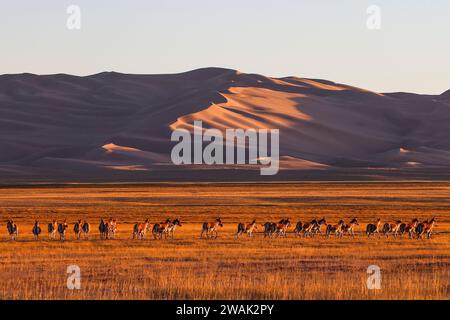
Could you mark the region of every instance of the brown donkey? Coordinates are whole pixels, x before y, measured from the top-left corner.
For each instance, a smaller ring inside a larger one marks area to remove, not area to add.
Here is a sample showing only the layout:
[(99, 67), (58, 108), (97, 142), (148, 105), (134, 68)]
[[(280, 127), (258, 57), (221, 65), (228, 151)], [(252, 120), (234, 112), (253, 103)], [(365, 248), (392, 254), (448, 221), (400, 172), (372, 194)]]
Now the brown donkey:
[(251, 237), (253, 236), (253, 232), (258, 230), (256, 220), (253, 220), (253, 222), (249, 224), (239, 223), (238, 225), (238, 229), (236, 234), (236, 238), (239, 238), (242, 234), (247, 233), (248, 236)]
[(161, 240), (164, 233), (166, 240), (167, 238), (167, 232), (172, 222), (169, 218), (164, 222), (158, 223), (154, 225), (152, 231), (154, 239), (159, 239)]
[(413, 233), (417, 232), (416, 231), (416, 228), (419, 222), (418, 223), (418, 219), (414, 218), (411, 223), (402, 223), (400, 226), (399, 230), (401, 237), (404, 233), (408, 233), (410, 239), (412, 239)]
[[(219, 218), (214, 222), (207, 222), (203, 223), (200, 239), (202, 239), (204, 233), (206, 233), (206, 238), (212, 238), (217, 239), (218, 235), (218, 228), (223, 226), (222, 222), (220, 218)], [(215, 238), (214, 236), (215, 233)]]
[(366, 233), (368, 237), (377, 233), (379, 234), (381, 224), (381, 220), (379, 217), (376, 224), (368, 224), (366, 228)]
[(343, 228), (345, 224), (343, 220), (341, 220), (335, 225), (327, 225), (326, 234), (327, 238), (328, 236), (329, 238), (332, 233), (337, 237), (342, 237), (343, 233)]
[(141, 240), (145, 239), (145, 235), (149, 230), (150, 226), (149, 219), (147, 219), (143, 222), (145, 223), (137, 223), (134, 225), (132, 238), (135, 239), (141, 239)]
[(358, 226), (359, 224), (357, 218), (353, 218), (348, 225), (346, 224), (343, 225), (342, 230), (342, 234), (349, 233), (347, 234), (351, 235), (353, 239), (355, 236), (355, 231), (354, 233), (355, 226)]
[(433, 218), (429, 221), (425, 221), (417, 225), (416, 229), (417, 239), (419, 239), (423, 238), (423, 234), (427, 236), (427, 239), (431, 239), (431, 235), (437, 219)]
[(395, 222), (397, 223), (392, 224), (388, 223), (385, 223), (382, 230), (385, 236), (388, 238), (390, 233), (393, 233), (394, 237), (396, 238), (400, 230), (401, 224), (402, 226), (402, 222), (403, 221), (399, 220)]

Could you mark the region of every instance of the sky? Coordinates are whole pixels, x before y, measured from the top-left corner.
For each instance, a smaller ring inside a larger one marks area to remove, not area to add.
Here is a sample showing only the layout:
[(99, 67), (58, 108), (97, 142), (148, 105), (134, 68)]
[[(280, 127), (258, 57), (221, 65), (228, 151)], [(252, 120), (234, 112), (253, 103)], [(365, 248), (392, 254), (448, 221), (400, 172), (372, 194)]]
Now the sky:
[[(402, 91), (432, 94), (440, 94), (450, 88), (450, 0), (339, 0), (144, 0), (0, 0), (0, 74), (29, 72), (39, 74), (65, 73), (79, 75), (87, 75), (105, 71), (146, 74), (182, 72), (203, 67), (222, 67), (274, 77), (295, 76), (330, 80), (380, 92)], [(80, 9), (81, 30), (67, 29), (68, 5), (77, 5)], [(373, 30), (367, 27), (367, 20), (373, 16), (366, 11), (371, 4), (380, 8), (380, 29)]]

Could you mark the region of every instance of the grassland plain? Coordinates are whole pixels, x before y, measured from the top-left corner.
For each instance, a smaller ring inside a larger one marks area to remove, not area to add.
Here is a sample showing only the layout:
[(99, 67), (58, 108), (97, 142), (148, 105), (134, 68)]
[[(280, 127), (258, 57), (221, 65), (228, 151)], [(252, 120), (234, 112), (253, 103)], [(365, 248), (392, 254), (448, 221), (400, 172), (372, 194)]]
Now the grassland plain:
[[(450, 299), (450, 183), (432, 182), (383, 183), (268, 183), (210, 184), (206, 183), (152, 184), (62, 185), (4, 186), (0, 188), (0, 299)], [(360, 222), (355, 238), (331, 239), (319, 236), (314, 239), (295, 238), (291, 228), (286, 239), (264, 239), (260, 231), (252, 238), (235, 239), (237, 222), (275, 222), (288, 216), (293, 223), (325, 217), (330, 224), (357, 217)], [(367, 223), (374, 223), (378, 217), (384, 222), (409, 221), (415, 218), (423, 220), (436, 217), (437, 225), (432, 240), (417, 240), (377, 237), (368, 240), (363, 232)], [(180, 218), (183, 226), (176, 230), (175, 240), (132, 240), (132, 224), (149, 219), (153, 223), (169, 218)], [(45, 227), (53, 218), (62, 221), (65, 217), (69, 223), (67, 242), (48, 241)], [(101, 217), (118, 219), (119, 234), (115, 240), (99, 240), (98, 224)], [(220, 216), (224, 224), (217, 240), (199, 240), (202, 221), (211, 221)], [(377, 265), (381, 268), (382, 290), (368, 290), (366, 283), (368, 265)], [(89, 241), (75, 240), (72, 224), (79, 219), (89, 220), (92, 230)], [(67, 289), (68, 265), (78, 265), (81, 270), (81, 290)], [(19, 225), (18, 241), (9, 241), (5, 224), (10, 217)], [(33, 241), (31, 230), (35, 220), (40, 220), (43, 232), (39, 241)]]

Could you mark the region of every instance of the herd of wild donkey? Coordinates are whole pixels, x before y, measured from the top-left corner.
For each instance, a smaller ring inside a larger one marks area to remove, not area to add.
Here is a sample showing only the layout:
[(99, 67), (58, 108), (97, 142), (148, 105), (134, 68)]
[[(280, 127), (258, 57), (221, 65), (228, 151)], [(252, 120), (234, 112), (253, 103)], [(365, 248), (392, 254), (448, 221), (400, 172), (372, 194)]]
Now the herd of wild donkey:
[[(405, 234), (408, 234), (410, 238), (420, 239), (424, 237), (430, 239), (437, 220), (434, 218), (421, 222), (416, 219), (409, 223), (398, 221), (394, 223), (387, 223), (383, 224), (379, 218), (376, 223), (371, 223), (366, 226), (366, 234), (369, 238), (375, 234), (383, 234), (387, 237), (391, 234), (395, 237), (401, 237)], [(323, 234), (327, 237), (333, 236), (341, 239), (346, 234), (352, 237), (355, 237), (355, 229), (359, 224), (357, 218), (352, 219), (348, 224), (341, 220), (336, 224), (328, 224), (324, 218), (319, 220), (315, 219), (307, 223), (298, 222), (293, 231), (296, 237), (314, 237), (319, 234)], [(151, 231), (154, 239), (170, 238), (174, 240), (174, 234), (177, 227), (181, 227), (182, 225), (179, 219), (172, 220), (168, 219), (163, 222), (154, 224), (152, 228), (148, 219), (141, 223), (136, 223), (133, 228), (132, 239), (145, 239), (147, 233)], [(283, 219), (276, 223), (272, 223), (268, 222), (262, 225), (264, 237), (286, 237), (288, 229), (291, 225), (289, 219)], [(101, 219), (98, 229), (100, 233), (100, 239), (115, 239), (117, 231), (117, 221), (114, 219), (105, 220)], [(58, 233), (60, 241), (66, 240), (66, 231), (68, 227), (67, 220), (59, 223), (55, 220), (48, 224), (48, 238), (54, 240)], [(212, 222), (203, 222), (200, 238), (217, 238), (219, 228), (223, 227), (222, 220), (219, 218)], [(86, 221), (78, 220), (74, 225), (73, 231), (77, 240), (80, 240), (82, 236), (87, 240), (91, 229), (90, 224)], [(249, 224), (239, 223), (237, 228), (236, 239), (245, 234), (251, 237), (254, 233), (258, 231), (258, 225), (255, 220)], [(19, 232), (18, 226), (11, 218), (6, 225), (11, 240), (16, 240), (18, 236)], [(32, 232), (37, 241), (42, 232), (39, 221), (35, 221)]]

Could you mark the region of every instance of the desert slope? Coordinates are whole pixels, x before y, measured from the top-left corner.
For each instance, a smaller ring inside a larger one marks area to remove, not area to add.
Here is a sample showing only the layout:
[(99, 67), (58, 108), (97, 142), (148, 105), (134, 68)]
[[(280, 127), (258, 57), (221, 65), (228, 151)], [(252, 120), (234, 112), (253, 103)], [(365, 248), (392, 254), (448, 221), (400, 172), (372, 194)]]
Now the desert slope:
[[(245, 167), (173, 167), (170, 161), (170, 152), (173, 145), (170, 141), (171, 131), (177, 128), (192, 129), (193, 120), (203, 120), (204, 126), (223, 130), (230, 128), (280, 128), (281, 179), (314, 175), (317, 171), (323, 177), (339, 172), (364, 171), (363, 176), (372, 176), (376, 180), (386, 172), (399, 172), (403, 178), (420, 169), (421, 177), (427, 177), (427, 173), (450, 172), (450, 90), (438, 96), (403, 93), (381, 94), (328, 81), (289, 77), (277, 79), (220, 68), (207, 68), (174, 75), (134, 75), (109, 72), (83, 77), (62, 74), (41, 76), (30, 74), (4, 75), (0, 77), (0, 181), (35, 180), (81, 181), (88, 180), (157, 180), (204, 177), (198, 171), (219, 170), (217, 177), (233, 172), (236, 179), (259, 178), (254, 169)], [(211, 180), (217, 176), (206, 174)]]

